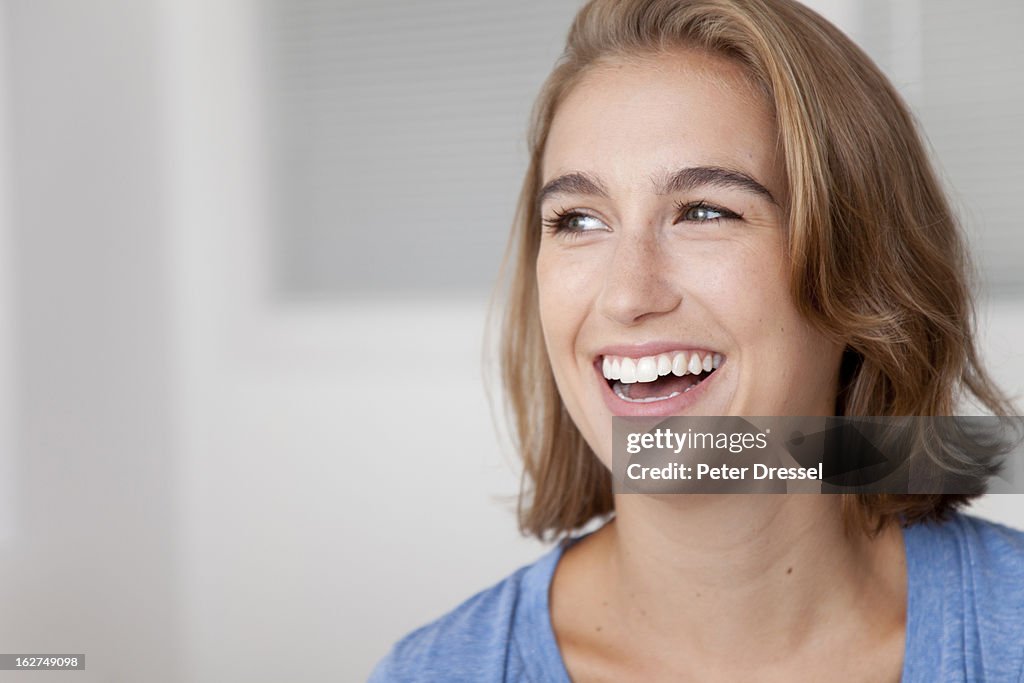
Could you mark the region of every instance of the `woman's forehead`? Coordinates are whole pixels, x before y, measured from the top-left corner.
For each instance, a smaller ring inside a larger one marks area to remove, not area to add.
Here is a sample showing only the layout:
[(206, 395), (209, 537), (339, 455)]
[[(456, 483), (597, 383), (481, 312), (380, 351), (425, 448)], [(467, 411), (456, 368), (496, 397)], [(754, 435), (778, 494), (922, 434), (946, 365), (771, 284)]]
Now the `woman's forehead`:
[(778, 184), (779, 177), (776, 128), (769, 103), (736, 62), (692, 50), (625, 60), (606, 60), (583, 75), (556, 109), (542, 159), (542, 182), (575, 170), (600, 176), (609, 185), (639, 185), (683, 167), (712, 166), (734, 168), (762, 178), (766, 184)]

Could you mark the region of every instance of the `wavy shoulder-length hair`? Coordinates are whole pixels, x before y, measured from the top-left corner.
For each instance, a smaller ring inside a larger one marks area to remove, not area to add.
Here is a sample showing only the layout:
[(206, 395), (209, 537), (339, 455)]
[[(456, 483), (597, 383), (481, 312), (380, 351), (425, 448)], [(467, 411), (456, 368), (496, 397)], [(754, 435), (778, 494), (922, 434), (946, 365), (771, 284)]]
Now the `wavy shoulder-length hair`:
[[(788, 192), (785, 207), (792, 296), (801, 313), (822, 333), (845, 346), (835, 410), (837, 415), (890, 416), (953, 415), (963, 400), (995, 415), (1011, 415), (1012, 407), (984, 372), (976, 349), (967, 252), (958, 224), (942, 191), (909, 111), (885, 76), (851, 40), (817, 14), (793, 0), (591, 0), (577, 14), (562, 55), (537, 99), (529, 134), (530, 163), (520, 195), (506, 261), (508, 283), (501, 352), (505, 397), (516, 445), (525, 463), (518, 515), (522, 531), (543, 538), (565, 534), (614, 509), (610, 475), (572, 421), (558, 393), (542, 336), (535, 266), (542, 231), (537, 201), (544, 148), (559, 103), (590, 68), (604, 61), (696, 48), (739, 63), (774, 111)], [(843, 509), (848, 525), (875, 531), (896, 518), (908, 523), (941, 517), (970, 495), (845, 495)]]

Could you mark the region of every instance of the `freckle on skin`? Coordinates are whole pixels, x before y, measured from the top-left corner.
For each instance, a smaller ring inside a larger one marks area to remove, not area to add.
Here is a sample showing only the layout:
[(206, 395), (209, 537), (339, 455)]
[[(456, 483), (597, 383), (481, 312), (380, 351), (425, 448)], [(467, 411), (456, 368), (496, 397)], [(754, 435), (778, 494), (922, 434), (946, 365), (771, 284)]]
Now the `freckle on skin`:
[(602, 626), (596, 626), (596, 631), (599, 632), (602, 630)]
[(792, 573), (793, 569), (794, 568), (790, 567), (787, 570), (787, 575)]

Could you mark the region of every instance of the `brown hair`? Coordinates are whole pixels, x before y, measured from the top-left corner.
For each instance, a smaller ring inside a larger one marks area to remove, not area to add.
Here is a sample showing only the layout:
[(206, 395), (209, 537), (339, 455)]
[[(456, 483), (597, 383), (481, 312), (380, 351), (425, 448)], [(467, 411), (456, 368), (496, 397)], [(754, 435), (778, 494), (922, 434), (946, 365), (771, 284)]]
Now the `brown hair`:
[[(786, 217), (793, 297), (799, 309), (823, 334), (845, 345), (836, 415), (954, 415), (960, 401), (970, 400), (994, 415), (1010, 415), (1013, 409), (982, 369), (975, 345), (973, 309), (968, 282), (969, 265), (962, 236), (907, 109), (887, 79), (858, 47), (819, 15), (792, 0), (591, 0), (579, 11), (570, 30), (564, 52), (538, 97), (529, 134), (530, 163), (521, 192), (506, 260), (509, 282), (501, 352), (504, 386), (516, 444), (525, 464), (518, 511), (522, 530), (542, 538), (567, 533), (614, 509), (610, 474), (585, 442), (558, 394), (542, 337), (535, 267), (541, 229), (536, 202), (547, 135), (559, 103), (589, 68), (602, 60), (664, 52), (680, 48), (704, 50), (739, 62), (774, 110), (787, 183)], [(966, 495), (846, 495), (843, 508), (847, 523), (871, 532), (900, 517), (907, 523), (939, 517), (971, 497)]]

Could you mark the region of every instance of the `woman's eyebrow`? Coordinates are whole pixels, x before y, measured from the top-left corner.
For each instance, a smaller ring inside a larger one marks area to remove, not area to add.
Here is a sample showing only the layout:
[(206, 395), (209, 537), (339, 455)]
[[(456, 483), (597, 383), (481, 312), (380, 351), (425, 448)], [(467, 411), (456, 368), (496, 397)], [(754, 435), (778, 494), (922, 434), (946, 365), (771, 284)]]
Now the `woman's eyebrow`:
[[(761, 195), (774, 204), (778, 204), (767, 188), (750, 176), (740, 171), (714, 166), (685, 167), (670, 175), (657, 189), (659, 194), (669, 194), (688, 191), (703, 186), (731, 187)], [(537, 198), (538, 207), (548, 197), (559, 194), (570, 194), (596, 196), (606, 198), (610, 195), (599, 179), (582, 172), (572, 172), (557, 177), (546, 183), (539, 192)]]
[(658, 189), (658, 194), (668, 194), (688, 191), (703, 186), (731, 187), (761, 195), (774, 204), (778, 204), (767, 188), (750, 176), (740, 171), (714, 166), (701, 166), (680, 169), (667, 178)]
[(558, 194), (571, 194), (597, 196), (605, 198), (609, 196), (601, 181), (585, 173), (579, 172), (572, 172), (553, 179), (544, 185), (537, 195), (537, 203), (538, 207), (547, 197)]

